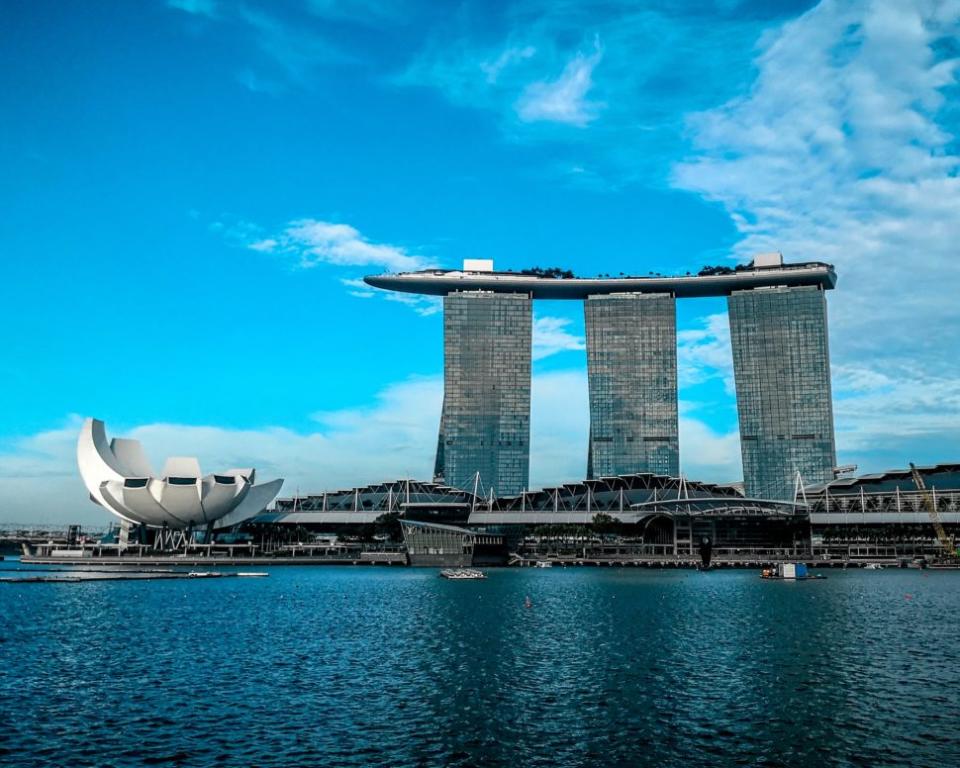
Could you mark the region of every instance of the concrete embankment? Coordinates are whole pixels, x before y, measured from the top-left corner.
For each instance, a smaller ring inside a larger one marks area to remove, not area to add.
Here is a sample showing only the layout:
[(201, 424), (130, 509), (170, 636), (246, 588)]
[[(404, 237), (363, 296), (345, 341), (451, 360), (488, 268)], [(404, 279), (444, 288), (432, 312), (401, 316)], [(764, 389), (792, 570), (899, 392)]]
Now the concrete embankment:
[[(25, 565), (62, 566), (98, 568), (170, 567), (267, 566), (380, 565), (407, 566), (407, 556), (401, 552), (359, 552), (350, 555), (245, 556), (147, 555), (142, 556), (78, 557), (24, 555), (18, 560)], [(500, 564), (515, 567), (608, 567), (662, 569), (696, 569), (701, 567), (701, 559), (694, 557), (637, 557), (599, 558), (595, 557), (555, 558), (513, 557), (509, 562)], [(713, 559), (711, 569), (760, 569), (772, 566), (779, 562), (805, 562), (809, 568), (860, 568), (873, 563), (888, 568), (896, 568), (905, 564), (894, 560), (812, 560), (801, 557), (784, 558), (729, 558)]]
[(346, 556), (324, 556), (320, 555), (287, 557), (255, 556), (213, 556), (167, 555), (103, 557), (73, 557), (26, 555), (20, 557), (21, 564), (38, 565), (57, 565), (111, 567), (164, 566), (201, 566), (205, 567), (258, 565), (263, 566), (310, 565), (406, 565), (406, 553), (394, 552), (390, 553), (372, 552)]

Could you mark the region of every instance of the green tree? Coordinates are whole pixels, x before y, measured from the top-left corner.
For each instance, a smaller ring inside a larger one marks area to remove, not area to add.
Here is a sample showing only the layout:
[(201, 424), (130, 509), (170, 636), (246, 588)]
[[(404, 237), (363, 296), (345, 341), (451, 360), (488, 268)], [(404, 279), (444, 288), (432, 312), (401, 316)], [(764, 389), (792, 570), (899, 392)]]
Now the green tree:
[(599, 535), (609, 534), (615, 532), (618, 524), (616, 519), (609, 515), (601, 512), (597, 512), (592, 519), (591, 526), (592, 531)]
[(394, 541), (402, 541), (402, 528), (400, 522), (400, 516), (398, 512), (386, 512), (375, 519), (376, 534), (385, 535)]

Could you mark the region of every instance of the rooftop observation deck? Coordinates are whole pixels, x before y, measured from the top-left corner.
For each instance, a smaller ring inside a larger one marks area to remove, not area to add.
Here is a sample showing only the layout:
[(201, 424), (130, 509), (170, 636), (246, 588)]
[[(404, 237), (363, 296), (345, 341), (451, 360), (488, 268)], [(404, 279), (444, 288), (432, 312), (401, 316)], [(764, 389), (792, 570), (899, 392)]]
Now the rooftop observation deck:
[(534, 299), (584, 299), (591, 295), (621, 293), (648, 293), (671, 294), (679, 298), (718, 296), (726, 296), (735, 291), (777, 286), (817, 286), (824, 290), (836, 287), (837, 276), (832, 265), (819, 262), (805, 263), (709, 268), (696, 275), (675, 276), (653, 275), (585, 278), (483, 269), (445, 270), (435, 269), (414, 272), (366, 276), (363, 280), (372, 287), (401, 292), (431, 295), (444, 295), (459, 291), (483, 291), (530, 294)]

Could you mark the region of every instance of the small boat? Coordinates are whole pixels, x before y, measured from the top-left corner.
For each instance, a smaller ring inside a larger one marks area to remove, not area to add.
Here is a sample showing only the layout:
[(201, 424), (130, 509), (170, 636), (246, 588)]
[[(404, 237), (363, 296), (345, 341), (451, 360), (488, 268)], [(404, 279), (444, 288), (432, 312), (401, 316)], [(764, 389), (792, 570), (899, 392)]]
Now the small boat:
[(771, 580), (789, 580), (801, 581), (808, 580), (825, 579), (825, 576), (818, 574), (812, 574), (808, 573), (807, 566), (803, 563), (778, 563), (772, 568), (764, 569), (761, 573), (761, 578)]
[(880, 570), (884, 568), (883, 564), (877, 563), (868, 563), (864, 565), (864, 569), (869, 570)]
[(549, 561), (545, 561), (537, 561), (536, 567), (541, 568), (549, 568), (553, 566), (553, 562)]
[(456, 580), (466, 580), (485, 579), (486, 575), (480, 570), (469, 568), (455, 568), (453, 569), (444, 569), (440, 571), (440, 576), (447, 579)]
[(236, 577), (246, 577), (253, 578), (266, 577), (270, 575), (266, 572), (238, 572)]
[(187, 574), (188, 578), (214, 578), (222, 576), (222, 574), (218, 572), (214, 571), (192, 571)]

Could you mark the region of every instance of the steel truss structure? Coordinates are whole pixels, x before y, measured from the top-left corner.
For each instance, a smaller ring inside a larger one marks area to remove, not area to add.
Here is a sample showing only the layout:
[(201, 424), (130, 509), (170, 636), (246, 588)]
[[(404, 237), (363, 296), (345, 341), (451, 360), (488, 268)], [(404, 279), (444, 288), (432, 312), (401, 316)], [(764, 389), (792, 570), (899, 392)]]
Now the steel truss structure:
[(281, 515), (312, 512), (375, 512), (379, 513), (400, 512), (419, 506), (454, 505), (472, 509), (477, 501), (473, 493), (438, 483), (403, 479), (348, 489), (280, 499), (276, 501), (275, 513)]
[(478, 481), (474, 486), (475, 492), (461, 490), (437, 483), (409, 480), (399, 480), (350, 489), (277, 500), (275, 512), (260, 515), (254, 522), (279, 523), (371, 522), (385, 513), (404, 514), (422, 509), (462, 510), (465, 522), (482, 524), (561, 521), (587, 524), (596, 514), (608, 514), (625, 523), (637, 522), (652, 515), (676, 517), (773, 518), (801, 518), (807, 516), (806, 506), (800, 503), (745, 498), (735, 486), (714, 484), (649, 473), (637, 473), (589, 480), (503, 497), (483, 494)]
[(805, 489), (812, 522), (835, 525), (873, 523), (931, 524), (929, 511), (925, 505), (928, 500), (944, 523), (960, 524), (960, 464), (939, 464), (917, 468), (927, 490), (918, 488), (910, 469), (894, 470), (851, 478), (845, 478)]

